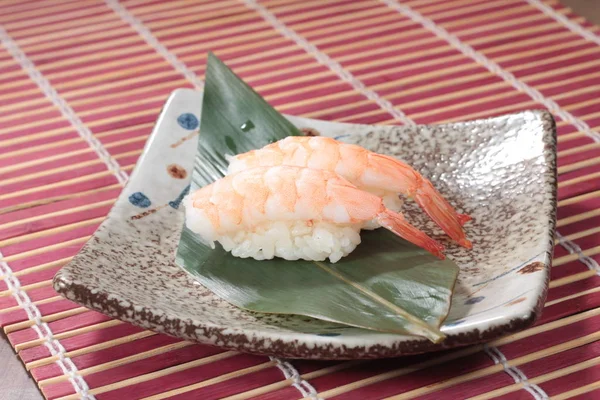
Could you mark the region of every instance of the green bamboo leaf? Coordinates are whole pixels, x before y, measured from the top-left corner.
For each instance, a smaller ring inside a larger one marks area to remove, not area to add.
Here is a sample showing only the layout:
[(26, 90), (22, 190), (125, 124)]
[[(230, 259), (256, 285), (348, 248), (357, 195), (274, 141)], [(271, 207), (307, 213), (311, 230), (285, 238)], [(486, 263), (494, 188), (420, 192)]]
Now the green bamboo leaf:
[[(176, 263), (217, 295), (235, 306), (256, 312), (303, 315), (336, 323), (379, 331), (423, 336), (435, 342), (442, 340), (444, 336), (439, 329), (449, 310), (452, 292), (459, 269), (452, 261), (439, 259), (383, 229), (361, 232), (362, 242), (352, 254), (335, 264), (324, 262), (274, 260), (262, 261), (237, 258), (226, 252), (218, 245), (214, 250), (200, 242), (199, 237), (184, 227), (177, 252)], [(227, 167), (227, 154), (236, 154), (260, 147), (290, 135), (300, 135), (299, 130), (280, 114), (213, 55), (209, 53), (201, 119), (201, 132), (191, 185), (191, 191), (204, 186), (225, 175)]]

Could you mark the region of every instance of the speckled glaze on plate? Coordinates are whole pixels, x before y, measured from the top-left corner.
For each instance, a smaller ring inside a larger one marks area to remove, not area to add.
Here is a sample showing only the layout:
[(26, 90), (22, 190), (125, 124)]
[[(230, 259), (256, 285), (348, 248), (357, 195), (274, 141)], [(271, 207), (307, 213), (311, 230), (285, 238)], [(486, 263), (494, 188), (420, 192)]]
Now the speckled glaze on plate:
[[(335, 359), (391, 357), (465, 345), (492, 339), (530, 326), (540, 313), (547, 291), (555, 225), (556, 193), (555, 125), (551, 115), (543, 111), (528, 111), (485, 120), (436, 126), (398, 127), (342, 124), (288, 117), (299, 128), (361, 145), (372, 150), (402, 158), (432, 180), (438, 189), (461, 211), (470, 214), (475, 219), (465, 227), (475, 246), (471, 252), (448, 243), (447, 253), (461, 268), (450, 313), (442, 329), (449, 337), (436, 346), (425, 339), (381, 333), (341, 326), (304, 317), (257, 314), (237, 309), (214, 295), (174, 264), (174, 256), (183, 221), (183, 212), (178, 205), (187, 190), (197, 144), (197, 132), (202, 93), (187, 89), (174, 91), (167, 102), (130, 180), (105, 221), (73, 261), (59, 271), (54, 280), (54, 288), (64, 296), (89, 308), (152, 330), (234, 350), (293, 358)], [(404, 211), (409, 219), (441, 241), (446, 239), (425, 214), (409, 202)]]

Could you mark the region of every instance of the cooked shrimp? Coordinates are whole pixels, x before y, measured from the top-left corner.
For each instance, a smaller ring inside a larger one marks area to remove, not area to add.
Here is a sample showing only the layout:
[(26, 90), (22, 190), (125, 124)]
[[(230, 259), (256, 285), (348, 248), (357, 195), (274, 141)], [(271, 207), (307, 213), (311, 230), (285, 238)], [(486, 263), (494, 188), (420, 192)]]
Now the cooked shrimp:
[[(351, 252), (360, 241), (352, 244), (344, 237), (337, 235), (339, 229), (356, 228), (355, 232), (350, 234), (350, 240), (367, 221), (375, 220), (383, 227), (443, 259), (443, 247), (424, 233), (408, 223), (402, 215), (386, 208), (381, 198), (357, 188), (348, 181), (331, 171), (289, 166), (258, 167), (231, 174), (187, 196), (184, 202), (186, 209), (186, 224), (193, 231), (197, 233), (210, 245), (214, 247), (214, 241), (219, 241), (226, 250), (232, 250), (233, 255), (263, 259), (278, 256), (288, 259), (324, 259), (329, 255), (332, 262)], [(322, 246), (327, 242), (330, 249), (314, 255), (314, 245)], [(281, 227), (273, 234), (265, 233), (278, 223)], [(341, 247), (334, 249), (337, 236)], [(312, 231), (302, 233), (305, 228)], [(251, 250), (254, 245), (258, 250)]]
[(472, 244), (467, 238), (462, 226), (472, 218), (467, 215), (457, 213), (429, 181), (407, 164), (392, 157), (374, 153), (357, 145), (347, 144), (325, 137), (290, 136), (263, 148), (234, 156), (231, 160), (228, 171), (232, 173), (259, 166), (287, 165), (334, 171), (359, 188), (385, 198), (391, 193), (397, 198), (398, 193), (414, 199), (423, 210), (457, 243), (467, 248), (471, 248)]

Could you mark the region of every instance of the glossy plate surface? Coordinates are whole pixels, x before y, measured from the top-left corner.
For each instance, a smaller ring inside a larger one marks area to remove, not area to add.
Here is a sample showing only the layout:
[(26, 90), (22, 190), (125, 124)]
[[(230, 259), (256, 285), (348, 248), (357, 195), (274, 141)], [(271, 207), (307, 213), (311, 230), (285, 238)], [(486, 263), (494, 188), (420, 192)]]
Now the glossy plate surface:
[[(288, 117), (299, 128), (361, 145), (371, 150), (401, 158), (433, 181), (435, 186), (462, 212), (470, 214), (475, 219), (465, 227), (475, 247), (470, 252), (447, 243), (447, 253), (461, 268), (450, 313), (442, 329), (448, 336), (442, 344), (435, 345), (425, 339), (380, 333), (336, 325), (303, 317), (255, 314), (235, 308), (214, 295), (174, 264), (174, 256), (183, 221), (183, 211), (180, 202), (188, 187), (195, 152), (202, 93), (181, 88), (171, 95), (127, 185), (103, 224), (72, 262), (59, 271), (54, 280), (55, 289), (69, 299), (109, 315), (155, 331), (235, 350), (294, 358), (340, 359), (388, 357), (454, 347), (488, 340), (528, 327), (540, 313), (547, 292), (555, 223), (556, 197), (556, 141), (554, 121), (548, 112), (530, 111), (483, 120), (445, 125), (408, 127), (351, 125)], [(444, 236), (420, 209), (409, 201), (403, 210), (407, 218), (443, 242)]]

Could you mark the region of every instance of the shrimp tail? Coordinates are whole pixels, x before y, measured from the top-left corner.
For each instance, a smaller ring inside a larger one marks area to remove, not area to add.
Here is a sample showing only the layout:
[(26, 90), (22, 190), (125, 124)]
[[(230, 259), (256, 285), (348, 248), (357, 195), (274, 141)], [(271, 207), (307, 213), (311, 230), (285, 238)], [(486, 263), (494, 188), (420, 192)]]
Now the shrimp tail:
[(414, 195), (414, 199), (419, 205), (430, 217), (436, 223), (455, 241), (460, 245), (466, 248), (472, 248), (472, 244), (467, 238), (462, 226), (472, 218), (464, 214), (458, 214), (454, 209), (433, 186), (429, 181), (424, 178), (422, 183)]
[(376, 154), (371, 156), (374, 168), (383, 176), (393, 177), (393, 181), (389, 182), (389, 185), (399, 192), (414, 199), (418, 204), (421, 209), (425, 211), (434, 222), (443, 229), (446, 234), (460, 245), (467, 248), (472, 248), (471, 242), (466, 239), (466, 235), (462, 227), (466, 222), (470, 220), (469, 216), (462, 214), (458, 214), (429, 181), (411, 167), (401, 161), (389, 156)]
[(472, 217), (468, 215), (464, 214), (457, 214), (457, 216), (459, 223), (463, 226), (468, 222), (472, 220)]
[(381, 226), (391, 231), (395, 234), (416, 245), (423, 248), (431, 253), (441, 259), (445, 259), (444, 251), (444, 247), (426, 234), (409, 223), (402, 214), (387, 209), (378, 215), (377, 220)]

